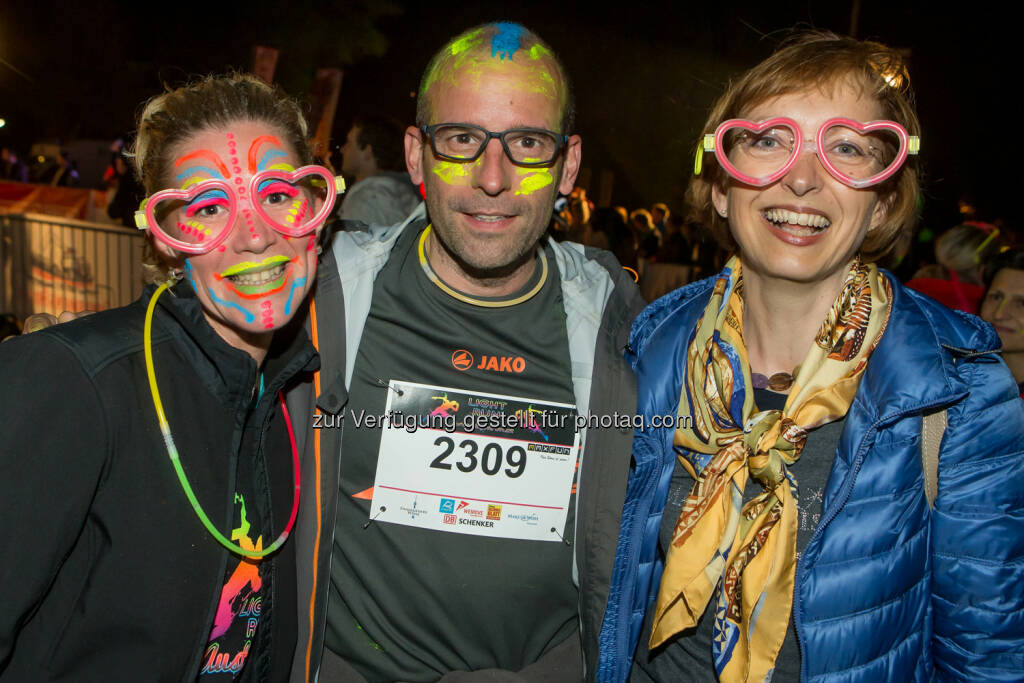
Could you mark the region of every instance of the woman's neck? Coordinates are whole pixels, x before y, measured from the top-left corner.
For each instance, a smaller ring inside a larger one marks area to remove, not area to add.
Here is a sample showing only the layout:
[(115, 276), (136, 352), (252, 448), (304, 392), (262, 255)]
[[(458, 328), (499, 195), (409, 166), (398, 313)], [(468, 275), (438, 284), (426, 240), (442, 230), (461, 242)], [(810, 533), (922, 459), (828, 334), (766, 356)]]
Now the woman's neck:
[(757, 272), (744, 266), (742, 274), (744, 303), (743, 320), (743, 335), (752, 372), (770, 375), (780, 372), (791, 373), (804, 359), (827, 314), (839, 293), (847, 273), (845, 269), (829, 279), (819, 283), (803, 283), (763, 276)]
[(230, 345), (249, 354), (255, 360), (257, 368), (261, 366), (267, 354), (274, 332), (254, 333), (240, 331), (207, 314), (204, 308), (203, 314), (213, 330)]

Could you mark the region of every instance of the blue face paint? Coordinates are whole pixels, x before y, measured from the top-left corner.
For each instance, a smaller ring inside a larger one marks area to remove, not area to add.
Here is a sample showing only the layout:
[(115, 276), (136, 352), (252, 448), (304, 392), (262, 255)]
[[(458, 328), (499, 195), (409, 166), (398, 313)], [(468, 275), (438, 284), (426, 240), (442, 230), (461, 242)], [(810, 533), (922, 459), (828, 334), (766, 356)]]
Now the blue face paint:
[(507, 59), (511, 60), (515, 53), (519, 49), (521, 44), (520, 40), (524, 30), (522, 26), (518, 24), (509, 22), (500, 22), (496, 24), (498, 31), (493, 37), (491, 43), (492, 53), (491, 57), (497, 57), (502, 60)]
[(192, 166), (175, 176), (175, 181), (180, 182), (186, 178), (192, 176), (201, 171), (214, 178), (218, 177), (223, 178), (225, 177), (216, 169), (210, 167), (200, 166)]
[(268, 150), (261, 158), (257, 165), (257, 171), (263, 172), (262, 171), (266, 170), (268, 164), (274, 157), (286, 157), (287, 155), (284, 151), (278, 150)]
[[(255, 321), (255, 316), (250, 312), (238, 304), (224, 300), (216, 296), (212, 288), (207, 287), (208, 294), (214, 303), (230, 308), (236, 309), (242, 313), (246, 323), (251, 323)], [(194, 291), (198, 291), (190, 261), (186, 259), (185, 266), (185, 272), (190, 284)]]
[(307, 281), (307, 277), (303, 277), (293, 281), (284, 309), (284, 314), (287, 316), (291, 315), (291, 308), (293, 297), (295, 290), (304, 285)]

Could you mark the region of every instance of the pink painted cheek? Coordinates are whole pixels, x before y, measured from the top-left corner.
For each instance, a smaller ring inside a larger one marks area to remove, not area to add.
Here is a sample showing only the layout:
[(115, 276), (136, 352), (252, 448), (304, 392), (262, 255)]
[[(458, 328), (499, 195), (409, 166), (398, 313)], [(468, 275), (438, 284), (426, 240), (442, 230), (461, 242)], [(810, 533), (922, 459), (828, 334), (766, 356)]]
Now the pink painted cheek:
[(265, 329), (271, 329), (275, 326), (273, 320), (274, 316), (272, 303), (268, 300), (264, 300), (261, 305), (261, 317)]
[(220, 245), (217, 249), (218, 252), (222, 253), (226, 251), (226, 247), (224, 245)]

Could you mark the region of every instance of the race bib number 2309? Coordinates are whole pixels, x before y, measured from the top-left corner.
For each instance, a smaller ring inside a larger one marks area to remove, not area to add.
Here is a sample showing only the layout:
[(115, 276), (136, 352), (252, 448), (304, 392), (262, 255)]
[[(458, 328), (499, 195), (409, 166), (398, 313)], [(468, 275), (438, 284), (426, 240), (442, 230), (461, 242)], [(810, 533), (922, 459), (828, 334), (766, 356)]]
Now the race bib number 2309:
[(577, 462), (579, 439), (576, 429), (576, 409), (573, 405), (397, 381), (391, 381), (384, 419), (370, 515), (378, 522), (389, 522), (443, 531), (526, 540), (560, 541), (564, 530)]

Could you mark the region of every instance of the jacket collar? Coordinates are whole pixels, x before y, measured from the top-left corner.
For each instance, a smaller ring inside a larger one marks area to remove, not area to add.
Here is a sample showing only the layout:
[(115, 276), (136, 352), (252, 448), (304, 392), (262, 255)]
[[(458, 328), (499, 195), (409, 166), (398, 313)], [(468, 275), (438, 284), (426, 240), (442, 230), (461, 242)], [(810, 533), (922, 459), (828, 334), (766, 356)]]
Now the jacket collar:
[[(213, 330), (203, 314), (200, 301), (187, 281), (181, 281), (162, 295), (158, 301), (158, 309), (163, 315), (155, 316), (153, 331), (154, 341), (174, 339), (178, 351), (193, 368), (209, 391), (227, 405), (250, 401), (257, 374), (256, 361), (247, 353), (230, 345)], [(297, 372), (318, 368), (318, 359), (302, 327), (293, 322), (276, 332), (263, 366), (265, 392), (276, 392)], [(151, 285), (145, 288), (141, 300), (143, 306), (147, 306), (157, 286)], [(178, 325), (169, 325), (164, 315), (172, 318)]]
[(976, 317), (953, 311), (902, 286), (891, 274), (886, 272), (892, 286), (893, 298), (890, 318), (882, 339), (871, 356), (854, 403), (871, 422), (887, 422), (901, 415), (951, 404), (966, 394), (968, 387), (954, 367), (962, 358), (996, 352), (999, 347), (998, 337), (991, 328)]

